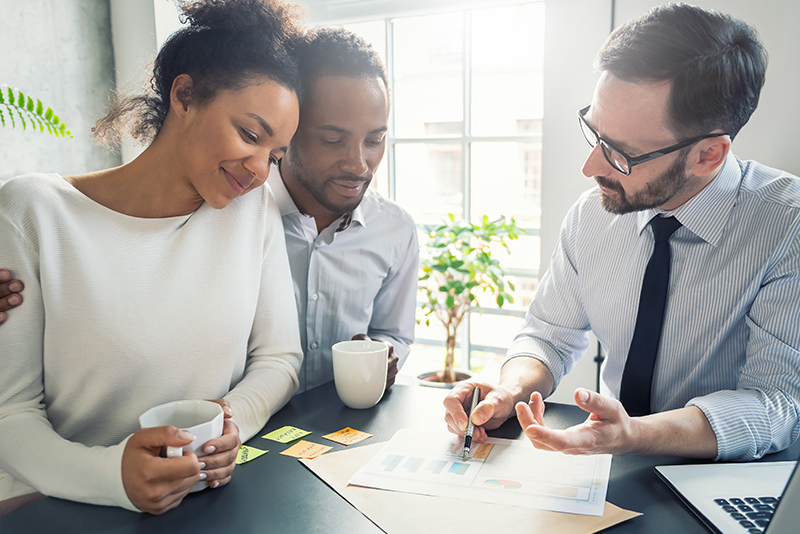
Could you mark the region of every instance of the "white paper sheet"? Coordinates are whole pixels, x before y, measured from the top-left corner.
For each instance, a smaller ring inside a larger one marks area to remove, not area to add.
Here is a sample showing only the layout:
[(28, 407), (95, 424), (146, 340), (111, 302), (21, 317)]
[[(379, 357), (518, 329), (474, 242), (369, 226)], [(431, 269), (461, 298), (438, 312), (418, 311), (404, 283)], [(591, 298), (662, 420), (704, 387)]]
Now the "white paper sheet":
[(412, 493), (454, 498), (570, 513), (598, 516), (603, 515), (612, 455), (570, 456), (561, 453), (538, 450), (525, 441), (490, 438), (483, 447), (473, 446), (468, 461), (462, 461), (463, 441), (447, 433), (400, 430), (383, 448), (347, 482), (352, 485)]

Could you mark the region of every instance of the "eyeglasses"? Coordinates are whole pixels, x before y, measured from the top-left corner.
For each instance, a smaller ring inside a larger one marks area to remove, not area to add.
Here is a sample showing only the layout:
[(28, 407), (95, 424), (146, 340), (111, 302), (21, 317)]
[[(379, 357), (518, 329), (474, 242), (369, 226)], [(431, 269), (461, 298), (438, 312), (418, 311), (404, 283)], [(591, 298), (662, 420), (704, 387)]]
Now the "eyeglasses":
[(629, 175), (633, 167), (640, 164), (665, 155), (707, 138), (726, 136), (726, 133), (714, 133), (692, 138), (676, 144), (669, 147), (647, 153), (640, 156), (633, 157), (629, 156), (609, 142), (601, 138), (597, 132), (591, 127), (585, 119), (585, 115), (591, 106), (587, 106), (577, 112), (580, 126), (583, 134), (589, 145), (593, 148), (599, 143), (606, 159), (613, 168), (624, 175)]

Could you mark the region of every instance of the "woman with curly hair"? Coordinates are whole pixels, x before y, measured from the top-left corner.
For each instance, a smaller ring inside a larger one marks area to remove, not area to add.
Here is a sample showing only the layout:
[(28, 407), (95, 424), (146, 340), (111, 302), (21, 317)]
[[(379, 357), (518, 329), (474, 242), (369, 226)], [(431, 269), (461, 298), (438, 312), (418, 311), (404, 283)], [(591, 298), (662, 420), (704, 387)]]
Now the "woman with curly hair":
[[(178, 505), (196, 483), (205, 480), (213, 490), (229, 482), (239, 444), (253, 436), (296, 390), (302, 357), (291, 281), (279, 213), (265, 182), (271, 163), (281, 158), (297, 126), (300, 83), (294, 46), (301, 33), (292, 7), (267, 0), (210, 0), (180, 4), (189, 25), (172, 35), (157, 55), (149, 95), (118, 100), (94, 130), (98, 138), (115, 140), (126, 129), (149, 145), (137, 159), (119, 167), (81, 175), (31, 174), (8, 180), (0, 191), (0, 257), (26, 284), (26, 303), (0, 336), (0, 513), (34, 493), (158, 514)], [(193, 437), (171, 426), (138, 430), (137, 416), (153, 406), (181, 399), (215, 399), (227, 414), (223, 435), (204, 444), (205, 457), (160, 458), (163, 446), (185, 446)]]

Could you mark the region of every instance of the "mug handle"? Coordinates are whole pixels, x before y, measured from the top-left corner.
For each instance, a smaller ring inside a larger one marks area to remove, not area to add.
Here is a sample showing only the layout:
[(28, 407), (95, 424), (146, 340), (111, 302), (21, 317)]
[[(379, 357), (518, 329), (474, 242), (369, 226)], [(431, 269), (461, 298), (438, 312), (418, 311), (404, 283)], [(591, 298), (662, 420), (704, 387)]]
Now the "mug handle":
[(182, 447), (178, 447), (166, 446), (166, 454), (167, 458), (175, 458), (182, 457), (184, 450)]

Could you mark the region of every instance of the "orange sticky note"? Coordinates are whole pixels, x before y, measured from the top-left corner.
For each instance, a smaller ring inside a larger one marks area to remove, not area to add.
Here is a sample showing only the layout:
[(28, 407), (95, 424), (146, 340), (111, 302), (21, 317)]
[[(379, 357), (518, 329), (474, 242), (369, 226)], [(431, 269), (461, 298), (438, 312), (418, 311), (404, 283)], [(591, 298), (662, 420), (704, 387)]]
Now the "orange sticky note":
[(303, 440), (302, 440), (289, 448), (281, 452), (280, 454), (298, 458), (303, 458), (312, 459), (332, 449), (332, 447), (326, 446)]
[(323, 436), (323, 438), (348, 446), (368, 438), (372, 437), (372, 434), (367, 433), (347, 427), (339, 431)]
[(494, 445), (487, 443), (481, 443), (471, 458), (475, 459), (483, 459), (485, 460), (489, 453), (492, 449)]

